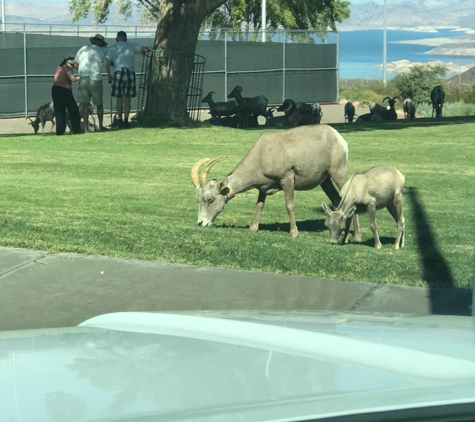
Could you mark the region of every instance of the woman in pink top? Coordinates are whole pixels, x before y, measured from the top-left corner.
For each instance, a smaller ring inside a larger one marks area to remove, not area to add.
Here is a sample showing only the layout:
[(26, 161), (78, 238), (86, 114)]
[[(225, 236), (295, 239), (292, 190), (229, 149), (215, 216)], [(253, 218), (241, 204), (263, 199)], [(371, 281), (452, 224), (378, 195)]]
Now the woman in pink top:
[(61, 62), (57, 68), (54, 76), (54, 80), (52, 90), (52, 96), (56, 120), (56, 135), (62, 135), (65, 133), (67, 121), (67, 114), (66, 109), (69, 113), (71, 124), (71, 129), (73, 133), (81, 133), (80, 122), (80, 116), (78, 106), (72, 91), (72, 82), (78, 81), (80, 77), (73, 74), (73, 69), (78, 67), (78, 65), (74, 60), (74, 56), (70, 55)]

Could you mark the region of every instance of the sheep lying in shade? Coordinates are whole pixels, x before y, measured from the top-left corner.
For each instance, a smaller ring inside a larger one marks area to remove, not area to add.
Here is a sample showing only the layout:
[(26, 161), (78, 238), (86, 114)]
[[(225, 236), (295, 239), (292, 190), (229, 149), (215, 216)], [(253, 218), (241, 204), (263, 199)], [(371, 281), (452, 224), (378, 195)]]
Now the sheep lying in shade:
[(289, 125), (294, 126), (298, 126), (316, 124), (316, 119), (313, 113), (306, 113), (301, 111), (296, 107), (296, 103), (290, 99), (286, 99), (281, 106), (277, 107), (277, 111), (283, 111), (287, 120)]

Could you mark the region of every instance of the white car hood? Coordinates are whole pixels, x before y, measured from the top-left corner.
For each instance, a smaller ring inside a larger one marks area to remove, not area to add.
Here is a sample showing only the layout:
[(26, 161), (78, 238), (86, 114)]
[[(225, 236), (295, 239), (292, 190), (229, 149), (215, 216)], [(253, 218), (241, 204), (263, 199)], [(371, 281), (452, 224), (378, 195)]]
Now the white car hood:
[(114, 313), (92, 318), (74, 329), (0, 333), (0, 410), (4, 421), (110, 421), (114, 420), (257, 421), (296, 420), (433, 405), (475, 402), (475, 351), (472, 318), (454, 317), (322, 312), (217, 312), (200, 312), (179, 313)]

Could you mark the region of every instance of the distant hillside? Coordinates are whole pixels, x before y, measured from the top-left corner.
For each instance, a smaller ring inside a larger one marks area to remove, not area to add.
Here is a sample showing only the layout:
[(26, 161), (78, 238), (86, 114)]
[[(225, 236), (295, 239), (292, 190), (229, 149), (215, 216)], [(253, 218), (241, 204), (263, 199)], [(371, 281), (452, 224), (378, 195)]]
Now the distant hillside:
[[(388, 28), (397, 29), (426, 29), (450, 27), (475, 28), (475, 9), (472, 7), (467, 8), (467, 2), (463, 2), (459, 0), (419, 0), (412, 2), (406, 1), (399, 3), (391, 2), (387, 1), (387, 16)], [(351, 14), (350, 18), (339, 24), (338, 28), (342, 30), (361, 29), (374, 29), (383, 27), (384, 9), (382, 5), (369, 0), (367, 3), (355, 4), (350, 5)]]
[(460, 74), (461, 75), (456, 75), (450, 78), (446, 79), (446, 82), (452, 85), (456, 85), (456, 86), (460, 85), (473, 86), (475, 85), (475, 66), (466, 71)]

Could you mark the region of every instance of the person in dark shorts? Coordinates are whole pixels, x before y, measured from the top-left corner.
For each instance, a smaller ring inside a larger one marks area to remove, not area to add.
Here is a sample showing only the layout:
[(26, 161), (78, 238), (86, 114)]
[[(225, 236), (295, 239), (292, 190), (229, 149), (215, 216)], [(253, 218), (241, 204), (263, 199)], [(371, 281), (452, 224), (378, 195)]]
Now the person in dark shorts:
[(110, 48), (106, 56), (106, 70), (108, 75), (109, 83), (112, 83), (112, 96), (117, 98), (116, 108), (119, 128), (130, 128), (128, 120), (131, 106), (131, 98), (137, 97), (135, 68), (134, 63), (136, 54), (144, 54), (149, 51), (148, 47), (135, 43), (127, 41), (127, 34), (123, 31), (118, 31), (116, 39), (117, 43)]
[(79, 66), (73, 55), (69, 55), (60, 63), (56, 70), (54, 77), (52, 91), (52, 97), (56, 121), (56, 135), (62, 135), (65, 133), (67, 122), (67, 112), (68, 110), (71, 122), (71, 129), (73, 133), (81, 133), (80, 124), (80, 116), (78, 106), (72, 91), (72, 82), (78, 81), (81, 77), (74, 75), (73, 70)]

